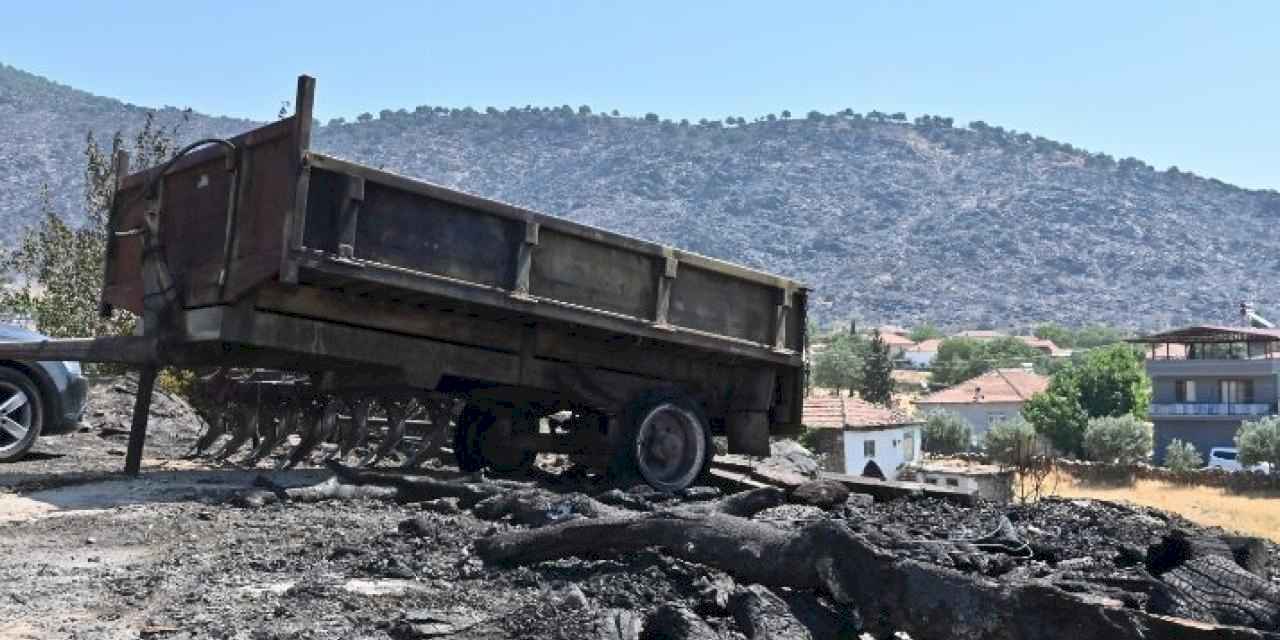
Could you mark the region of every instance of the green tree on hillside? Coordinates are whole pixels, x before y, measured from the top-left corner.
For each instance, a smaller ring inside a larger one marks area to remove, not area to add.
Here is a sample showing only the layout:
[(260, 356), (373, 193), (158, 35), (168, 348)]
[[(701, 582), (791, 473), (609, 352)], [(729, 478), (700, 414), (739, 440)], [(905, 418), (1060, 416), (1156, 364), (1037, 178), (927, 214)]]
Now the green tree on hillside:
[[(102, 148), (90, 132), (86, 140), (84, 209), (82, 215), (75, 218), (66, 217), (52, 206), (47, 189), (43, 194), (43, 219), (26, 230), (16, 246), (0, 259), (0, 268), (17, 277), (19, 285), (0, 293), (0, 310), (32, 318), (38, 331), (54, 337), (85, 337), (129, 333), (133, 325), (132, 317), (120, 311), (105, 319), (99, 317), (98, 306), (101, 292), (109, 212), (117, 178), (113, 164), (114, 154), (126, 146), (119, 132), (114, 136), (110, 149)], [(132, 142), (132, 166), (138, 168), (156, 165), (167, 159), (172, 151), (178, 127), (166, 128), (156, 124), (149, 113), (144, 126)], [(85, 220), (83, 225), (73, 224), (75, 219)]]
[(1047, 323), (1039, 325), (1035, 328), (1034, 333), (1035, 337), (1052, 341), (1056, 345), (1063, 348), (1072, 348), (1074, 345), (1075, 337), (1074, 332), (1070, 329), (1054, 323)]
[(892, 372), (892, 365), (889, 348), (883, 339), (879, 331), (875, 330), (867, 347), (866, 355), (863, 360), (861, 383), (859, 387), (860, 396), (866, 401), (887, 406), (891, 403), (893, 387)]

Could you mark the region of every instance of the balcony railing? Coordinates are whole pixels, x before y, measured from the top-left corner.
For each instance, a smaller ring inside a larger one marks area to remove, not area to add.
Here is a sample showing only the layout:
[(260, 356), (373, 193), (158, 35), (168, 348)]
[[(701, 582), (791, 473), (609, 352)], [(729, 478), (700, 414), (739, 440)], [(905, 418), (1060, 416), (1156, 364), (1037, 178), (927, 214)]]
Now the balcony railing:
[(1156, 404), (1150, 405), (1150, 416), (1256, 416), (1269, 415), (1275, 413), (1275, 405), (1262, 403), (1172, 403)]

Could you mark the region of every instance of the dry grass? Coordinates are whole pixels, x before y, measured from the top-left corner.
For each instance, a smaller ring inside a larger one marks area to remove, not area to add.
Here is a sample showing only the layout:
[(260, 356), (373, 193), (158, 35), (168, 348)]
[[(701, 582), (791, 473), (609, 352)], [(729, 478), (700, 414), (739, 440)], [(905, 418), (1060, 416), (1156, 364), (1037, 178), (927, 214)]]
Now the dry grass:
[(1063, 474), (1059, 479), (1056, 494), (1065, 497), (1093, 498), (1149, 506), (1176, 513), (1196, 523), (1207, 526), (1216, 526), (1266, 538), (1280, 543), (1280, 493), (1236, 493), (1218, 488), (1174, 484), (1153, 480), (1140, 480), (1133, 486), (1112, 486), (1081, 483), (1069, 476)]

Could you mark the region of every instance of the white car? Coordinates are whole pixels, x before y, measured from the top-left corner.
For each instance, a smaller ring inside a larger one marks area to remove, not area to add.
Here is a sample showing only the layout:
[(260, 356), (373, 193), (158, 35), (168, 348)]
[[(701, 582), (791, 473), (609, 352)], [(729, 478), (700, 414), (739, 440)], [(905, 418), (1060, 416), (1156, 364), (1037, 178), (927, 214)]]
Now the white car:
[[(1238, 450), (1234, 447), (1212, 447), (1209, 453), (1208, 468), (1216, 468), (1228, 471), (1241, 471), (1243, 468), (1238, 459)], [(1269, 472), (1269, 463), (1260, 463), (1249, 468), (1253, 471)]]

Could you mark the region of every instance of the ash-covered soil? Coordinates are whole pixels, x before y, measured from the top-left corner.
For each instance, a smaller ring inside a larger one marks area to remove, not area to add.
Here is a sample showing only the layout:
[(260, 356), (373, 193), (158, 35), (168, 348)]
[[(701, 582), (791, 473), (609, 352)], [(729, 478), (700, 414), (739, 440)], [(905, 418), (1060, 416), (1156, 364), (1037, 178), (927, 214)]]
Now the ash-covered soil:
[[(647, 616), (664, 604), (678, 604), (708, 623), (716, 638), (745, 638), (729, 601), (735, 582), (722, 572), (650, 551), (605, 560), (569, 559), (516, 568), (488, 568), (474, 556), (473, 541), (520, 525), (485, 521), (440, 501), (412, 504), (357, 500), (310, 503), (280, 502), (257, 508), (239, 508), (232, 499), (264, 472), (181, 460), (201, 428), (180, 400), (158, 400), (160, 419), (152, 422), (142, 479), (118, 476), (132, 405), (132, 386), (117, 380), (96, 384), (84, 432), (42, 440), (35, 455), (0, 470), (0, 638), (225, 638), (264, 639), (287, 638), (634, 638)], [(763, 511), (754, 517), (790, 529), (817, 519), (837, 519), (895, 554), (1006, 582), (1044, 580), (1063, 589), (1109, 596), (1139, 610), (1148, 607), (1143, 565), (1147, 548), (1174, 529), (1207, 532), (1181, 518), (1150, 509), (1100, 502), (1050, 499), (1031, 506), (984, 504), (972, 508), (930, 498), (875, 503), (856, 497), (830, 511), (794, 503)], [(814, 594), (775, 590), (803, 626), (786, 638), (860, 637), (857, 616)], [(268, 474), (280, 486), (302, 486), (330, 475), (315, 468)], [(1005, 517), (1019, 541), (990, 543)], [(1270, 581), (1277, 583), (1277, 548), (1267, 543)]]

